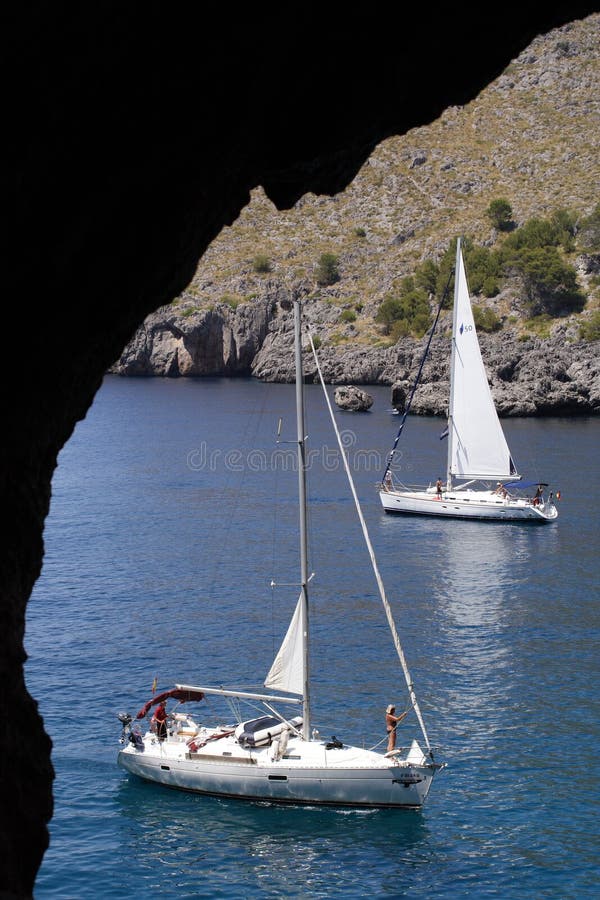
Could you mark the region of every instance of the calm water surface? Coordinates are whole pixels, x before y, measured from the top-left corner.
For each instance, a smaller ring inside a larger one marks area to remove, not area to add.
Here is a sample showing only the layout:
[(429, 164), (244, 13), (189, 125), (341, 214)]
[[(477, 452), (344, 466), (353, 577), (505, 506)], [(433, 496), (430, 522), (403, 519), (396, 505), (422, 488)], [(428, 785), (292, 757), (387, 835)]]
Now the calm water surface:
[[(46, 530), (44, 569), (28, 609), (26, 677), (54, 743), (56, 812), (51, 825), (51, 843), (37, 880), (35, 898), (160, 897), (426, 897), (577, 898), (598, 896), (600, 795), (596, 755), (600, 735), (598, 689), (598, 520), (592, 500), (600, 493), (598, 458), (600, 420), (507, 420), (504, 428), (517, 465), (524, 476), (546, 480), (561, 493), (558, 521), (546, 527), (385, 516), (375, 490), (400, 420), (389, 409), (389, 388), (370, 389), (375, 401), (368, 415), (338, 414), (358, 492), (432, 742), (449, 767), (438, 777), (422, 812), (287, 809), (206, 798), (170, 791), (135, 780), (117, 767), (120, 710), (136, 711), (149, 696), (155, 675), (161, 688), (183, 682), (260, 688), (294, 607), (297, 587), (270, 587), (270, 581), (298, 581), (296, 483), (291, 460), (295, 430), (294, 387), (224, 379), (194, 381), (130, 380), (107, 376), (91, 410), (60, 455)], [(322, 734), (372, 746), (383, 738), (383, 711), (389, 701), (405, 708), (402, 678), (320, 389), (311, 385), (307, 390), (310, 472), (314, 719)], [(441, 419), (410, 419), (395, 457), (403, 480), (434, 479), (445, 472)], [(416, 734), (415, 717), (408, 717), (400, 736)]]

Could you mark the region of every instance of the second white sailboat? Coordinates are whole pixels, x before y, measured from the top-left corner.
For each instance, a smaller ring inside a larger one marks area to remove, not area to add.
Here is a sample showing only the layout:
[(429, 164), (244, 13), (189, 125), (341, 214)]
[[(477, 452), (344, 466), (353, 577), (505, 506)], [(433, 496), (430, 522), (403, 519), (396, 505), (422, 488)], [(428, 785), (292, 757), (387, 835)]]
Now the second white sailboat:
[(441, 478), (425, 487), (416, 488), (396, 483), (392, 474), (393, 450), (378, 492), (384, 511), (391, 513), (406, 513), (445, 517), (546, 523), (557, 519), (558, 513), (552, 494), (546, 494), (547, 483), (524, 481), (516, 470), (494, 403), (482, 358), (472, 310), (460, 239), (457, 240), (449, 402), (447, 429), (448, 450), (445, 482)]

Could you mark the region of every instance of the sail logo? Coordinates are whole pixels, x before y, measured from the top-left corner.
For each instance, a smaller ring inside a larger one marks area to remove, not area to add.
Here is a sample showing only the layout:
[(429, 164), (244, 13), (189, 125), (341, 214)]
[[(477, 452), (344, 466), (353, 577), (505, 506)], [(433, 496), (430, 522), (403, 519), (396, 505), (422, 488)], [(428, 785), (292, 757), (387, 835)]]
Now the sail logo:
[(461, 323), (459, 330), (460, 335), (462, 336), (463, 332), (469, 332), (473, 331), (474, 326), (472, 325)]

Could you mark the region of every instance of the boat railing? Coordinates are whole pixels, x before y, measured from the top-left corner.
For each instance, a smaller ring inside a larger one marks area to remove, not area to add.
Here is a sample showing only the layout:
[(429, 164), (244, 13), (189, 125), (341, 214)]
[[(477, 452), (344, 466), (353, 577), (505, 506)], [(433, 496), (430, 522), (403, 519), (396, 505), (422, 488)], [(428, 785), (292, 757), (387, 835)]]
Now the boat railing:
[(415, 483), (411, 484), (401, 481), (397, 481), (391, 477), (389, 477), (389, 472), (384, 481), (377, 482), (375, 486), (380, 490), (385, 492), (408, 491), (435, 491), (435, 485), (430, 483), (425, 489), (422, 484)]

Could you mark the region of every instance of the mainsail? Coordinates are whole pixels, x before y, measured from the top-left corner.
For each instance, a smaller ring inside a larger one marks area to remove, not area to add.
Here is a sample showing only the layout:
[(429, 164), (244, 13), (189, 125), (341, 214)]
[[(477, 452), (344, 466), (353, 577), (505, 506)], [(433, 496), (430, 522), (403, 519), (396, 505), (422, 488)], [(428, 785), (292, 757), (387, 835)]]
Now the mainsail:
[(448, 476), (462, 478), (497, 478), (503, 480), (517, 473), (496, 411), (479, 347), (470, 301), (465, 269), (459, 242), (457, 247), (451, 373), (451, 393), (449, 413), (449, 442)]

